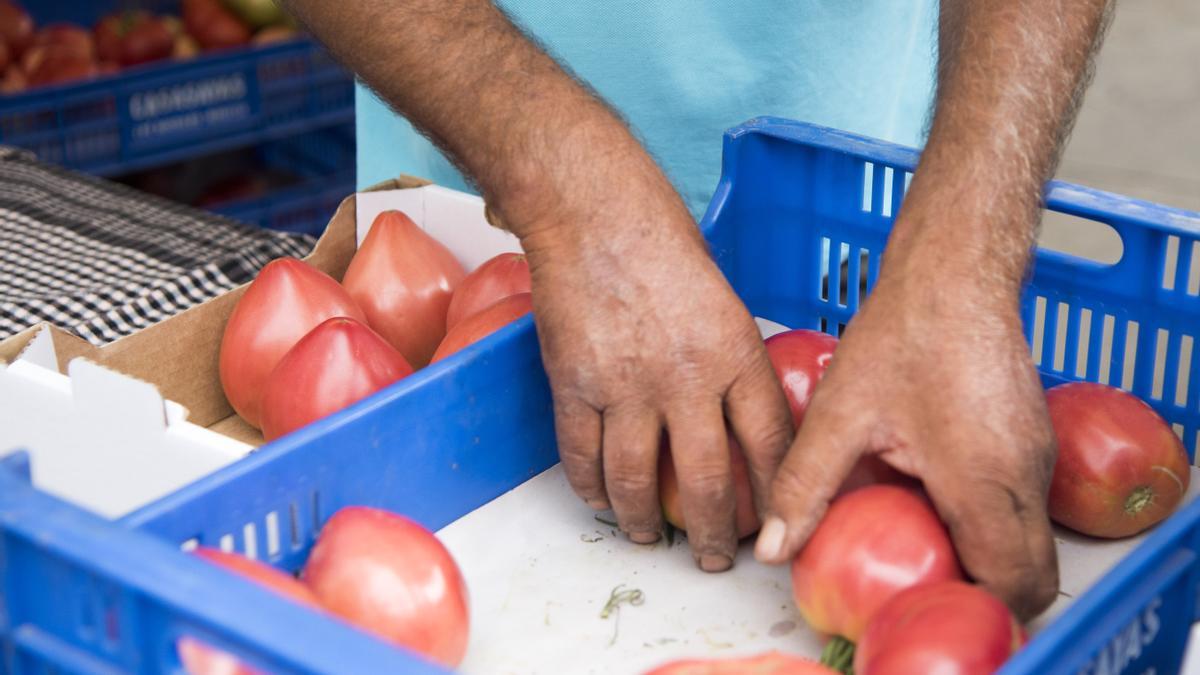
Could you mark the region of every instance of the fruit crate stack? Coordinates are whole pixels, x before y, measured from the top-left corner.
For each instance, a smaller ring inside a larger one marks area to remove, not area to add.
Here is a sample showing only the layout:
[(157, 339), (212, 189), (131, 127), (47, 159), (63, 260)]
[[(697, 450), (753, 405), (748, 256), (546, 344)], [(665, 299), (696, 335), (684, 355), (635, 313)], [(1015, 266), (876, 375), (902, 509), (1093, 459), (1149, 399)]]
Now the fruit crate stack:
[[(164, 195), (272, 228), (311, 232), (327, 221), (337, 203), (324, 192), (345, 194), (353, 190), (353, 79), (269, 0), (106, 0), (95, 2), (0, 0), (0, 144), (32, 150), (41, 160), (97, 175), (122, 179), (136, 174), (144, 181), (146, 172), (179, 173), (182, 165), (203, 164), (215, 156), (253, 149), (257, 159), (247, 168), (278, 175), (279, 167), (263, 161), (279, 154), (270, 144), (329, 144), (332, 138), (351, 149), (327, 155), (342, 160), (336, 167), (325, 160), (285, 166), (295, 174), (290, 180), (245, 176), (225, 188), (235, 198), (219, 199), (204, 195)], [(320, 185), (286, 191), (304, 182)]]

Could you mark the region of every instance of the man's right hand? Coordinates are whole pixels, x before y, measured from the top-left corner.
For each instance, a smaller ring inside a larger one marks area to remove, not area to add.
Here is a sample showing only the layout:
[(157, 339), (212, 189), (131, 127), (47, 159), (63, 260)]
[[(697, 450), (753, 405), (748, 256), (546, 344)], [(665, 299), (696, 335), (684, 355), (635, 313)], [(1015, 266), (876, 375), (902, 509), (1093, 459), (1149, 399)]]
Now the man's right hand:
[(731, 567), (737, 544), (726, 420), (746, 455), (756, 493), (763, 496), (792, 435), (788, 409), (754, 321), (712, 261), (694, 223), (669, 185), (648, 180), (624, 186), (619, 199), (602, 201), (589, 210), (594, 220), (533, 229), (523, 240), (532, 269), (535, 318), (553, 394), (560, 454), (572, 487), (593, 509), (613, 508), (622, 530), (635, 542), (650, 543), (658, 540), (663, 520), (656, 477), (661, 438), (668, 433), (693, 554), (701, 569), (718, 572)]

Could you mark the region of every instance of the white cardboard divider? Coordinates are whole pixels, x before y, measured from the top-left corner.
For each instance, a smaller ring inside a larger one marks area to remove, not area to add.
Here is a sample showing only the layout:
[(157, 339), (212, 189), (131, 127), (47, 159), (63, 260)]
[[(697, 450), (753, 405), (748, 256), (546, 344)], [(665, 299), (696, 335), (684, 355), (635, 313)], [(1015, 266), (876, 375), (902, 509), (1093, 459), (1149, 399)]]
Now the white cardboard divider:
[(479, 197), (433, 185), (419, 188), (361, 193), (356, 196), (357, 240), (360, 244), (375, 218), (383, 211), (395, 209), (403, 211), (424, 230), (445, 245), (469, 272), (490, 258), (504, 252), (522, 252), (521, 247), (516, 235), (489, 225), (484, 216), (484, 201)]
[(250, 453), (253, 447), (186, 421), (187, 411), (177, 403), (165, 401), (154, 386), (76, 357), (68, 366), (68, 376), (58, 372), (52, 338), (45, 330), (32, 340), (21, 356), (8, 366), (0, 365), (0, 407), (6, 418), (21, 422), (0, 424), (0, 449), (25, 449), (31, 456), (33, 482), (40, 488), (107, 517), (118, 517)]

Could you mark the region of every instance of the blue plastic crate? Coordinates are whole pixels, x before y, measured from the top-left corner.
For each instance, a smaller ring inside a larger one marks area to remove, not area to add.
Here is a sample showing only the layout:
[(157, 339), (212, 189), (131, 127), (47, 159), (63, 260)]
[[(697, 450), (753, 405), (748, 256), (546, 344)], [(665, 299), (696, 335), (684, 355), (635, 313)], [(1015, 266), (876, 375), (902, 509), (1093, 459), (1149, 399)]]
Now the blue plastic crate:
[[(135, 67), (104, 78), (35, 89), (0, 98), (0, 143), (27, 148), (46, 161), (101, 175), (114, 175), (225, 149), (287, 136), (353, 119), (353, 79), (313, 41), (306, 38), (269, 46), (252, 46), (205, 54), (184, 62), (162, 61)], [(26, 5), (39, 24), (68, 19), (89, 27), (97, 18), (123, 4), (112, 2), (33, 2)], [(156, 0), (138, 4), (158, 11), (176, 11), (178, 1)]]
[[(194, 634), (262, 666), (289, 672), (437, 672), (429, 665), (182, 554), (175, 547), (188, 542), (232, 546), (289, 571), (301, 567), (321, 523), (342, 506), (366, 503), (406, 514), (437, 529), (526, 480), (556, 462), (550, 399), (529, 317), (333, 416), (265, 446), (259, 452), (111, 524), (27, 487), (14, 473), (0, 472), (0, 647), (11, 674), (49, 670), (160, 672), (175, 667), (174, 640), (181, 634)], [(841, 292), (841, 259), (847, 258), (846, 277), (856, 281), (864, 270), (872, 285), (882, 247), (917, 156), (915, 151), (836, 131), (781, 120), (759, 119), (727, 134), (722, 179), (703, 225), (719, 264), (755, 314), (793, 327), (815, 327), (834, 332), (851, 318), (860, 298), (856, 282)], [(1200, 365), (1178, 369), (1182, 336), (1196, 337), (1200, 307), (1190, 270), (1199, 263), (1200, 216), (1054, 182), (1047, 190), (1047, 207), (1108, 223), (1122, 235), (1125, 251), (1121, 262), (1108, 266), (1040, 250), (1026, 302), (1027, 316), (1036, 319), (1038, 297), (1090, 310), (1090, 323), (1138, 321), (1143, 336), (1169, 331), (1166, 361), (1160, 369), (1145, 336), (1133, 341), (1132, 389), (1188, 432), (1188, 452), (1195, 452)], [(1008, 673), (1176, 672), (1195, 616), (1200, 542), (1200, 501), (1172, 517), (1029, 645), (1005, 668)], [(1065, 341), (1050, 339), (1039, 357), (1047, 384), (1076, 378), (1075, 346), (1082, 320), (1068, 319)], [(1124, 372), (1124, 350), (1101, 354), (1102, 330), (1091, 330), (1084, 377)], [(1048, 314), (1041, 323), (1043, 335), (1058, 336)], [(1189, 383), (1182, 404), (1175, 404), (1181, 377)], [(1159, 372), (1165, 383), (1160, 393), (1148, 382)], [(1059, 349), (1066, 365), (1055, 371)]]
[(257, 151), (266, 167), (284, 169), (301, 177), (298, 183), (274, 190), (262, 197), (235, 201), (213, 207), (214, 212), (257, 226), (287, 232), (320, 235), (344, 198), (355, 190), (355, 138), (353, 125), (319, 130), (262, 146)]

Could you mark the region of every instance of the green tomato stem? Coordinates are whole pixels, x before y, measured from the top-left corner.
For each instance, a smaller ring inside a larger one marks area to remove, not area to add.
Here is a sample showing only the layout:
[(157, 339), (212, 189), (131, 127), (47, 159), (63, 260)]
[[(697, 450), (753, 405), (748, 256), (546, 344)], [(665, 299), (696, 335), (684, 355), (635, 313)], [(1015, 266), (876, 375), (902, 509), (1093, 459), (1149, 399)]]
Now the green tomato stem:
[(855, 644), (840, 636), (834, 636), (826, 645), (823, 650), (820, 661), (824, 665), (845, 675), (853, 675), (853, 662), (855, 650)]

